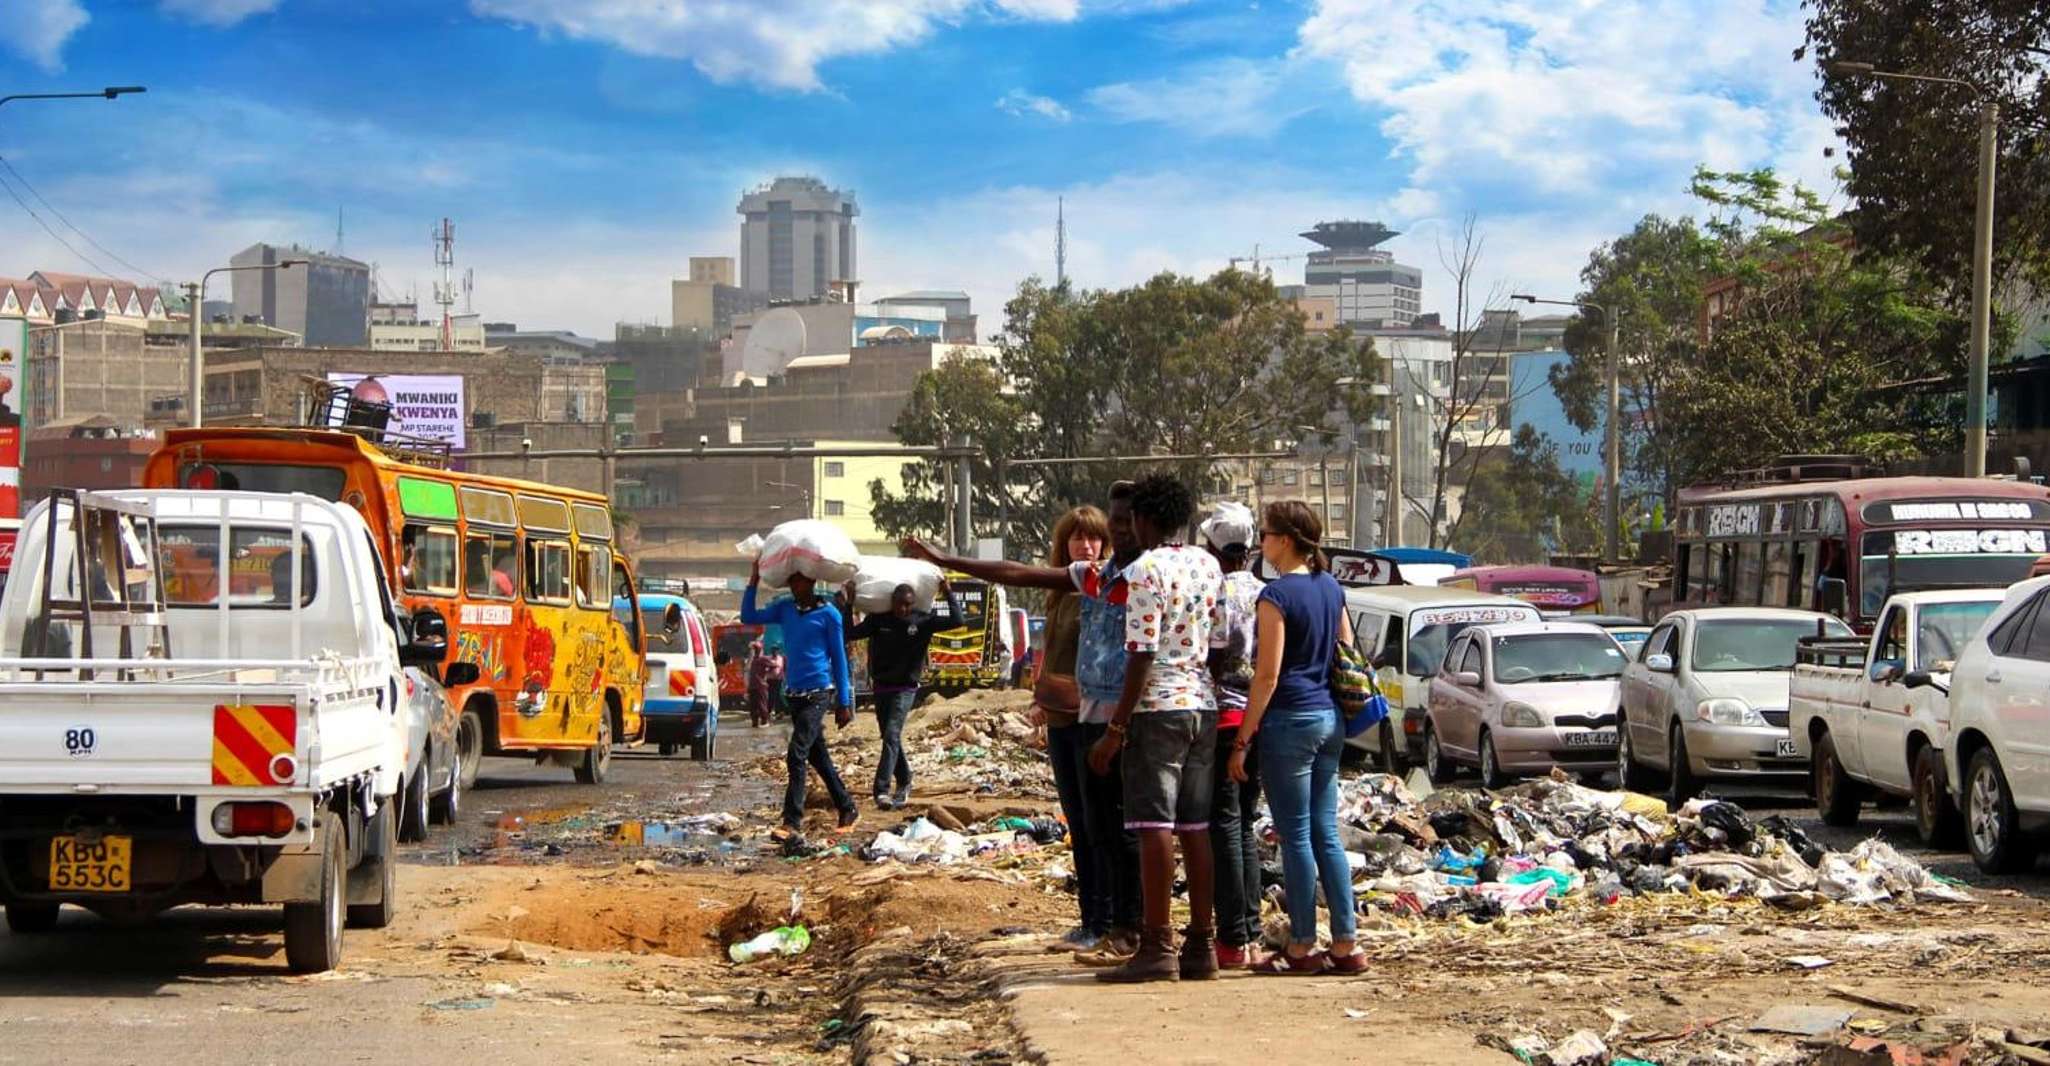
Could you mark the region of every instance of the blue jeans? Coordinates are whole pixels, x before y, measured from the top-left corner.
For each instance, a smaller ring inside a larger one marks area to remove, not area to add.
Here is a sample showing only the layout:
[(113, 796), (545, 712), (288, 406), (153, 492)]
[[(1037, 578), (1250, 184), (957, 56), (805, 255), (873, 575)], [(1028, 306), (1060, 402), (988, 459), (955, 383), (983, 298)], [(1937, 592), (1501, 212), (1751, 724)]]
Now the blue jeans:
[(879, 799), (889, 795), (892, 775), (899, 791), (908, 794), (912, 781), (912, 773), (902, 742), (903, 726), (916, 701), (917, 690), (875, 693), (875, 703), (881, 745), (872, 794)]
[(831, 689), (792, 694), (788, 696), (792, 732), (786, 755), (787, 782), (782, 811), (782, 823), (793, 830), (801, 827), (808, 784), (808, 769), (816, 769), (826, 786), (835, 807), (843, 816), (856, 812), (855, 804), (842, 783), (827, 748), (824, 731), (825, 714), (837, 697)]
[(1256, 752), (1281, 851), (1291, 941), (1300, 944), (1316, 941), (1316, 884), (1322, 882), (1334, 940), (1353, 940), (1356, 928), (1356, 906), (1349, 864), (1337, 828), (1338, 773), (1344, 738), (1338, 716), (1331, 706), (1315, 708), (1270, 708), (1260, 722)]

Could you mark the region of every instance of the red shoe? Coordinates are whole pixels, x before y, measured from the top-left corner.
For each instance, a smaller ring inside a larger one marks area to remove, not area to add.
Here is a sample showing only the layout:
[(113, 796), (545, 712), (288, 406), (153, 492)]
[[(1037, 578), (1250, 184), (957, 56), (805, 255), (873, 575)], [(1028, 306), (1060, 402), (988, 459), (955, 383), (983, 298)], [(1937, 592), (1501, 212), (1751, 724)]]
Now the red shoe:
[(1220, 943), (1216, 948), (1218, 965), (1221, 970), (1233, 971), (1245, 969), (1248, 964), (1248, 952), (1245, 946), (1232, 946)]

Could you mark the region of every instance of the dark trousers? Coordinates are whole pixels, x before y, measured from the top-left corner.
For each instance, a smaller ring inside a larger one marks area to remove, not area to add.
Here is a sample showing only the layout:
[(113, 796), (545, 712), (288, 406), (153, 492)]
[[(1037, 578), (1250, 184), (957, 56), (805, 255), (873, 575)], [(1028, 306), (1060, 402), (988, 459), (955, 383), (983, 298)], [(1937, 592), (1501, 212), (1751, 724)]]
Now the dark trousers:
[(1245, 763), (1249, 779), (1243, 784), (1231, 779), (1228, 768), (1237, 728), (1218, 731), (1215, 780), (1209, 830), (1215, 864), (1215, 908), (1219, 943), (1232, 947), (1243, 947), (1259, 940), (1262, 896), (1257, 841), (1254, 829), (1259, 803), (1259, 783), (1257, 755), (1249, 746)]
[(844, 815), (856, 811), (853, 800), (845, 788), (830, 757), (824, 733), (824, 718), (837, 695), (830, 690), (787, 694), (792, 730), (786, 754), (787, 781), (782, 812), (783, 825), (794, 829), (801, 827), (808, 785), (808, 768), (816, 770), (824, 782), (836, 809)]
[(1075, 865), (1081, 928), (1100, 935), (1110, 927), (1112, 906), (1110, 881), (1106, 867), (1108, 860), (1091, 829), (1084, 787), (1090, 772), (1087, 766), (1087, 744), (1081, 738), (1086, 727), (1080, 725), (1050, 726), (1047, 731), (1048, 753), (1063, 816), (1069, 828), (1069, 841)]
[(1096, 918), (1103, 924), (1088, 927), (1099, 934), (1115, 929), (1137, 931), (1142, 925), (1138, 835), (1124, 828), (1122, 758), (1113, 760), (1109, 774), (1097, 775), (1087, 765), (1088, 750), (1107, 732), (1104, 724), (1083, 723), (1070, 728), (1073, 750), (1072, 771), (1079, 781), (1084, 825), (1104, 886), (1097, 890), (1103, 905)]
[(912, 781), (912, 772), (902, 743), (902, 731), (906, 720), (916, 701), (916, 689), (897, 692), (880, 692), (875, 695), (875, 705), (881, 742), (872, 795), (879, 798), (889, 795), (893, 775), (899, 791), (908, 794)]

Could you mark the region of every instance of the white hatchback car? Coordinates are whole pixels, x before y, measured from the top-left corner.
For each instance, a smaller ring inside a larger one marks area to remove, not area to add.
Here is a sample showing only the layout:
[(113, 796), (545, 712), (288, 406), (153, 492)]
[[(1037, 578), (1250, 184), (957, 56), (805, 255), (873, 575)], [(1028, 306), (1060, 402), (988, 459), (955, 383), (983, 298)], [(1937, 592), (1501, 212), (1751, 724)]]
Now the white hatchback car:
[(1967, 841), (1975, 864), (1988, 873), (2025, 871), (2033, 866), (2038, 850), (2037, 832), (2050, 824), (2050, 576), (2017, 583), (1960, 654), (1952, 671), (1949, 703), (1952, 741), (1943, 755), (1953, 795), (1966, 820)]

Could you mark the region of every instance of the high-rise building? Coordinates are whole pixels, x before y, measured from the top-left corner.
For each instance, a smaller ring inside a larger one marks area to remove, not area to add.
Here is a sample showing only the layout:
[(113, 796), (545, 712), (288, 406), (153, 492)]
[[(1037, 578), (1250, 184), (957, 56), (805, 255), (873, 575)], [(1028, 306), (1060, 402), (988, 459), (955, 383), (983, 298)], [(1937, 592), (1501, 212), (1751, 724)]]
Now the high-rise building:
[(1305, 298), (1328, 298), (1335, 303), (1338, 323), (1357, 327), (1404, 328), (1412, 325), (1420, 312), (1421, 270), (1396, 262), (1392, 253), (1376, 247), (1398, 234), (1378, 222), (1348, 221), (1320, 222), (1301, 236), (1322, 246), (1322, 250), (1309, 253), (1305, 269)]
[(689, 262), (689, 279), (672, 280), (672, 327), (704, 331), (716, 337), (722, 337), (731, 332), (734, 317), (765, 307), (768, 298), (766, 294), (736, 286), (734, 260), (730, 257), (710, 257), (692, 256)]
[(370, 270), (368, 263), (294, 246), (286, 247), (259, 243), (231, 257), (233, 267), (273, 266), (288, 260), (305, 261), (288, 269), (238, 270), (232, 274), (233, 312), (237, 318), (257, 315), (263, 323), (300, 334), (306, 347), (363, 347), (366, 343), (371, 299)]
[(859, 212), (851, 193), (831, 189), (816, 177), (784, 176), (744, 194), (736, 210), (744, 217), (741, 245), (741, 287), (775, 300), (820, 298), (828, 294), (834, 282), (857, 281), (855, 219)]

